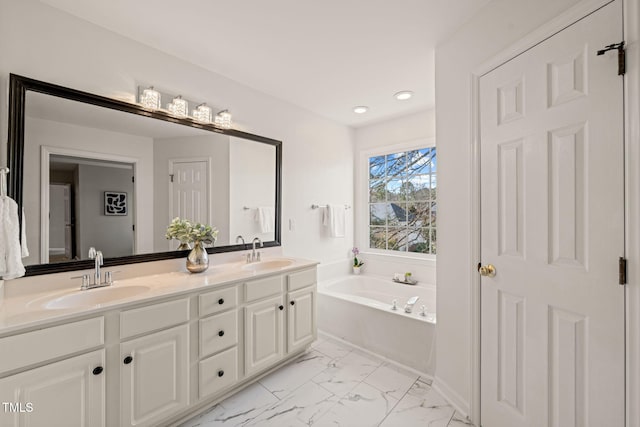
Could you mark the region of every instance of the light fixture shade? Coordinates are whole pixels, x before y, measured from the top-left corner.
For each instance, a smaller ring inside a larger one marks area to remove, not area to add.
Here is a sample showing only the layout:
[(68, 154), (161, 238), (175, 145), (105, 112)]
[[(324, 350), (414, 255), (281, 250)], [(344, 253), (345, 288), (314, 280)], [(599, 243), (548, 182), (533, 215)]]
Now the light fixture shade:
[(182, 97), (178, 96), (172, 100), (172, 102), (167, 105), (167, 109), (168, 109), (170, 113), (178, 117), (188, 117), (188, 104), (186, 100), (182, 99)]
[(209, 123), (212, 121), (212, 117), (213, 113), (211, 108), (204, 103), (196, 107), (193, 111), (193, 118), (200, 122)]
[(153, 109), (161, 109), (161, 95), (158, 91), (154, 90), (153, 86), (143, 90), (140, 96), (140, 102), (143, 107)]
[(218, 113), (215, 118), (215, 125), (221, 128), (226, 129), (230, 129), (232, 125), (232, 117), (228, 110), (223, 110)]

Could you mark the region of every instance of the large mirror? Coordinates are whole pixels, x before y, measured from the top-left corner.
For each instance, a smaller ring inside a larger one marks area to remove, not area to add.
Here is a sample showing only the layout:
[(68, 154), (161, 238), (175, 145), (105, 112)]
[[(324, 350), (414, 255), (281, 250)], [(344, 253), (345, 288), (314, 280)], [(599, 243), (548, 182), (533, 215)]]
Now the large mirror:
[(179, 119), (161, 111), (151, 111), (135, 105), (11, 74), (9, 128), (10, 195), (24, 208), (29, 256), (24, 261), (29, 275), (89, 268), (92, 248), (103, 251), (106, 266), (172, 258), (185, 255), (177, 250), (179, 242), (165, 239), (166, 229), (172, 218), (178, 217), (215, 226), (220, 230), (215, 244), (207, 250), (211, 253), (246, 249), (235, 240), (240, 234), (248, 242), (257, 236), (268, 246), (280, 245), (281, 142), (234, 130), (224, 130), (188, 119)]

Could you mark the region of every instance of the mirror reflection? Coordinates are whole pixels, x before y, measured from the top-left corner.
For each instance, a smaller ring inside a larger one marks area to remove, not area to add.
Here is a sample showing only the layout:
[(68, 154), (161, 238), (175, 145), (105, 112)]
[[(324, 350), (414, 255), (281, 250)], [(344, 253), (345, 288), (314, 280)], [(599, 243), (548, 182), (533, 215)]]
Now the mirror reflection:
[(25, 259), (25, 265), (52, 263), (88, 259), (91, 247), (101, 250), (106, 258), (175, 250), (180, 242), (165, 239), (166, 228), (173, 217), (178, 217), (215, 226), (220, 230), (215, 247), (233, 245), (239, 234), (247, 240), (256, 236), (266, 242), (275, 240), (276, 168), (276, 149), (273, 145), (65, 99), (27, 90), (25, 106), (23, 197), (27, 227), (27, 241), (31, 255)]

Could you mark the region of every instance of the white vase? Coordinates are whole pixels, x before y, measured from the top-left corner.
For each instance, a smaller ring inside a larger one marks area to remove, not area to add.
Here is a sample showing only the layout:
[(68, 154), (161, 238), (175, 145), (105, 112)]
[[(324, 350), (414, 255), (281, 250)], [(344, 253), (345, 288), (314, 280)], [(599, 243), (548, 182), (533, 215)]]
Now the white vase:
[(354, 266), (353, 269), (353, 273), (357, 275), (361, 273), (361, 267)]

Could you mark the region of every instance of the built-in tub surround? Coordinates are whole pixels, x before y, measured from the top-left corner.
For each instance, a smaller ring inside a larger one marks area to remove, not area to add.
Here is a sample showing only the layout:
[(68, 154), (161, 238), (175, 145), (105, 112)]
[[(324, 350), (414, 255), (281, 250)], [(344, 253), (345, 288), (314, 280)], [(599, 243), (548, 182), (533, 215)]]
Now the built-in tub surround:
[[(320, 282), (318, 288), (318, 326), (321, 331), (388, 358), (429, 376), (433, 376), (435, 369), (435, 348), (436, 294), (435, 285), (412, 286), (395, 283), (390, 278), (368, 275), (349, 275)], [(408, 300), (415, 296), (420, 297), (410, 313), (405, 313), (404, 308)], [(427, 315), (421, 316), (421, 305), (426, 307)], [(397, 300), (397, 310), (392, 310), (393, 300)]]

